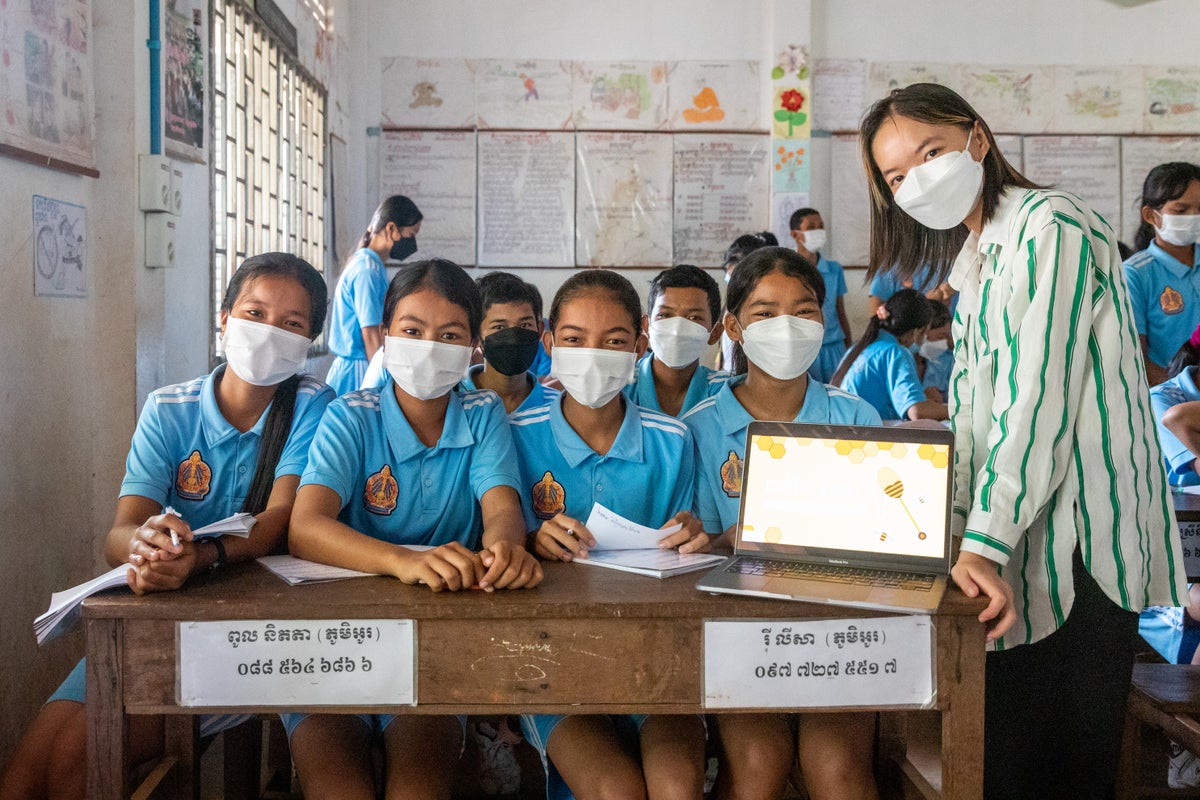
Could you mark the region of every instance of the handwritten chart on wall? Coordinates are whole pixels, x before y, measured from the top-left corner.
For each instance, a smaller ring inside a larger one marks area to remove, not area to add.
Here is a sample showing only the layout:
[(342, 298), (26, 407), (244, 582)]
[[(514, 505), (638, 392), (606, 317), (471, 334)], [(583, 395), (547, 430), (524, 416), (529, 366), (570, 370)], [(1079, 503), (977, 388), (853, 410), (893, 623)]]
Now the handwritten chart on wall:
[(831, 188), (830, 257), (846, 265), (867, 265), (869, 251), (869, 198), (867, 182), (862, 168), (857, 135), (837, 135), (832, 138), (831, 148), (832, 180)]
[(576, 265), (592, 267), (666, 267), (672, 264), (672, 137), (666, 134), (615, 133), (579, 133), (576, 137), (577, 171), (576, 200)]
[(382, 89), (381, 110), (383, 125), (393, 127), (442, 128), (472, 128), (476, 125), (475, 89), (475, 62), (463, 59), (383, 58), (382, 63), (381, 85)]
[(722, 265), (724, 251), (733, 239), (748, 231), (761, 230), (768, 225), (770, 181), (770, 139), (768, 135), (745, 134), (682, 134), (674, 137), (674, 262), (691, 264), (702, 267), (718, 267)]
[(841, 131), (856, 130), (870, 99), (866, 97), (867, 85), (867, 61), (860, 59), (817, 59), (815, 63), (813, 78), (813, 97), (812, 112), (814, 128), (826, 131)]
[(659, 61), (632, 61), (628, 62), (573, 62), (573, 87), (575, 127), (582, 130), (656, 130), (666, 128), (668, 121), (667, 98), (667, 63)]
[(0, 144), (39, 158), (42, 163), (49, 159), (90, 172), (94, 170), (94, 90), (90, 47), (91, 29), (91, 0), (70, 0), (66, 2), (44, 2), (40, 0), (8, 0), (0, 6)]
[(678, 131), (703, 130), (751, 130), (764, 127), (760, 106), (761, 84), (758, 61), (736, 61), (716, 62), (680, 61), (670, 63), (668, 78), (668, 106), (671, 128)]
[(1121, 228), (1120, 172), (1120, 146), (1118, 137), (1106, 136), (1035, 136), (1024, 138), (1024, 166), (1026, 176), (1037, 183), (1054, 187), (1077, 195), (1082, 198), (1117, 230)]
[(380, 197), (403, 193), (414, 200), (424, 217), (420, 237), (421, 253), (447, 258), (461, 265), (475, 264), (476, 134), (472, 131), (385, 131), (380, 140)]
[(478, 266), (570, 267), (574, 265), (575, 189), (574, 134), (560, 132), (480, 132), (479, 137), (479, 171)]
[(572, 125), (572, 85), (571, 62), (548, 60), (505, 61), (489, 60), (479, 63), (477, 77), (477, 115), (479, 128), (535, 130), (569, 129)]

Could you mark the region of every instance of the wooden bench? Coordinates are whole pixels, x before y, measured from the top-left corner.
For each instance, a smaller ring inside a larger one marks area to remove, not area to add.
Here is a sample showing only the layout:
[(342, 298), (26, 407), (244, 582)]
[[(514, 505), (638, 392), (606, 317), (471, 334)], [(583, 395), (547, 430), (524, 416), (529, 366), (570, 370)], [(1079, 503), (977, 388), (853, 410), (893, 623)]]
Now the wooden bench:
[[(1200, 753), (1200, 666), (1151, 663), (1135, 664), (1129, 697), (1117, 781), (1116, 798), (1125, 798), (1200, 797), (1200, 789), (1166, 789), (1167, 750), (1164, 737), (1171, 739), (1193, 753)], [(1151, 740), (1143, 735), (1148, 727), (1158, 734), (1153, 741), (1159, 745), (1149, 752), (1144, 752)]]

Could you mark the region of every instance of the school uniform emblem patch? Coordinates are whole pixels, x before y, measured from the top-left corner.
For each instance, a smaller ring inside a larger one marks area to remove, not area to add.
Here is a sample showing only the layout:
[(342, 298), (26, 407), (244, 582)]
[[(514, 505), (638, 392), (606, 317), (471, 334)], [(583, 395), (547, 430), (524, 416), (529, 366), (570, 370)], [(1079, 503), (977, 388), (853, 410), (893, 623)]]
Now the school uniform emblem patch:
[(1159, 298), (1160, 307), (1165, 314), (1172, 315), (1176, 315), (1183, 311), (1184, 307), (1184, 302), (1181, 294), (1169, 286), (1163, 289), (1163, 291)]
[(204, 461), (199, 451), (195, 449), (189, 456), (178, 465), (176, 479), (176, 492), (180, 498), (191, 500), (203, 500), (209, 492), (211, 487), (212, 470), (210, 466)]
[(744, 461), (733, 451), (729, 451), (729, 456), (720, 469), (720, 474), (722, 481), (722, 488), (728, 497), (733, 498), (740, 497), (744, 467)]
[(551, 472), (547, 471), (543, 475), (542, 479), (533, 485), (531, 492), (533, 509), (536, 517), (543, 520), (548, 520), (560, 513), (565, 513), (565, 488), (555, 480)]
[(384, 465), (379, 471), (371, 475), (366, 479), (363, 496), (364, 507), (371, 513), (384, 516), (390, 515), (396, 509), (398, 497), (398, 484), (392, 473), (390, 465)]

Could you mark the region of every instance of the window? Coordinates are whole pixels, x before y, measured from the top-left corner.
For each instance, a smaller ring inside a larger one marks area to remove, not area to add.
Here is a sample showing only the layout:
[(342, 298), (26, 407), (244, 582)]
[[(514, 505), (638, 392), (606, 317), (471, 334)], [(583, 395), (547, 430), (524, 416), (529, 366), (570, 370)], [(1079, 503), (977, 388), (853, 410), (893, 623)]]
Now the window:
[(213, 220), (213, 354), (218, 352), (220, 303), (232, 272), (248, 256), (271, 251), (292, 252), (322, 270), (326, 256), (325, 205), (326, 101), (324, 89), (314, 81), (240, 0), (213, 0), (213, 150), (211, 155)]

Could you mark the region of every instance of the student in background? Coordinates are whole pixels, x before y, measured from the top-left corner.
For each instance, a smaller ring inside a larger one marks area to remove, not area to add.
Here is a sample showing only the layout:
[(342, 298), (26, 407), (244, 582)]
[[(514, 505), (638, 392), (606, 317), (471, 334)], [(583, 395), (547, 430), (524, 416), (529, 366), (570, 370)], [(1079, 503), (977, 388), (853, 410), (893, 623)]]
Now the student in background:
[[(585, 556), (596, 540), (583, 522), (596, 502), (637, 523), (657, 528), (682, 522), (683, 530), (661, 538), (659, 547), (678, 547), (681, 552), (706, 550), (709, 542), (692, 513), (694, 447), (686, 426), (673, 418), (638, 407), (622, 391), (634, 372), (636, 359), (647, 348), (640, 299), (629, 281), (614, 271), (596, 269), (576, 273), (556, 292), (543, 341), (552, 358), (552, 373), (565, 387), (561, 398), (547, 406), (513, 416), (512, 426), (520, 467), (524, 522), (540, 558), (566, 561)], [(527, 739), (541, 752), (547, 770), (549, 799), (568, 796), (630, 798), (701, 798), (705, 776), (703, 719), (694, 715), (525, 715), (521, 721)]]
[(879, 413), (883, 420), (944, 420), (948, 418), (948, 409), (945, 403), (927, 397), (917, 370), (915, 357), (932, 316), (931, 302), (915, 289), (903, 289), (891, 296), (869, 321), (862, 337), (849, 352), (833, 376), (832, 383), (868, 401)]
[(634, 383), (627, 386), (625, 392), (638, 406), (677, 417), (720, 389), (729, 374), (712, 370), (699, 363), (708, 348), (719, 340), (723, 329), (718, 320), (721, 304), (720, 292), (715, 280), (703, 270), (691, 265), (679, 265), (659, 273), (651, 283), (648, 299), (650, 312), (648, 330), (650, 352), (638, 361)]
[(389, 196), (375, 211), (370, 223), (338, 279), (330, 314), (329, 349), (335, 356), (326, 380), (338, 395), (359, 389), (369, 361), (383, 343), (381, 327), (384, 297), (388, 287), (384, 260), (402, 261), (417, 251), (416, 238), (423, 217), (413, 201), (402, 195)]
[(954, 532), (962, 542), (951, 576), (967, 596), (986, 596), (990, 603), (978, 618), (988, 626), (984, 731), (984, 794), (991, 798), (1110, 797), (1137, 639), (1137, 612), (1146, 604), (1180, 605), (1185, 596), (1179, 535), (1174, 522), (1121, 266), (1111, 226), (1073, 194), (1039, 188), (1004, 160), (986, 123), (962, 97), (944, 86), (921, 83), (893, 91), (865, 112), (859, 137), (871, 196), (871, 271), (893, 266), (903, 276), (927, 263), (961, 292), (956, 317), (956, 366), (951, 382), (955, 439)]
[(823, 383), (828, 383), (852, 342), (849, 323), (845, 312), (844, 299), (847, 289), (842, 265), (825, 257), (820, 251), (824, 248), (827, 240), (827, 234), (821, 214), (812, 208), (803, 208), (794, 212), (790, 219), (790, 230), (799, 254), (815, 264), (825, 283), (826, 294), (822, 312), (825, 320), (826, 330), (823, 346), (811, 370), (812, 377)]
[[(729, 285), (724, 325), (731, 338), (745, 351), (746, 372), (731, 379), (716, 395), (699, 404), (683, 418), (696, 441), (696, 512), (706, 533), (727, 537), (737, 521), (747, 428), (753, 420), (786, 420), (823, 424), (880, 425), (879, 414), (862, 399), (809, 378), (808, 372), (822, 345), (825, 329), (822, 313), (825, 283), (813, 265), (793, 250), (763, 247), (743, 259)], [(720, 759), (716, 796), (720, 798), (777, 798), (782, 796), (797, 749), (792, 714), (731, 714), (713, 716)], [(877, 792), (872, 773), (874, 714), (800, 714), (798, 752), (806, 789), (813, 800), (876, 798)]]
[(542, 321), (542, 298), (536, 287), (509, 273), (493, 272), (476, 279), (482, 298), (483, 314), (481, 328), (483, 364), (472, 366), (460, 384), (462, 390), (488, 389), (496, 392), (501, 398), (508, 414), (540, 407), (557, 398), (560, 391), (545, 387), (530, 370), (537, 358), (543, 326)]
[[(478, 288), (458, 265), (436, 259), (410, 264), (392, 279), (384, 303), (386, 366), (391, 377), (381, 391), (357, 390), (332, 402), (314, 438), (292, 516), (290, 538), (292, 553), (307, 560), (398, 577), (405, 584), (423, 584), (433, 591), (458, 591), (477, 586), (486, 591), (536, 586), (542, 576), (541, 566), (525, 551), (515, 454), (503, 406), (497, 394), (484, 391), (455, 392), (479, 335), (481, 304)], [(454, 766), (463, 747), (464, 719), (419, 715), (287, 715), (283, 718), (290, 735), (293, 758), (306, 797), (377, 797), (372, 747), (379, 742), (386, 760), (384, 796), (449, 796)]]
[[(268, 253), (247, 259), (233, 275), (221, 305), (222, 346), (228, 361), (200, 379), (155, 390), (147, 400), (132, 438), (114, 522), (105, 542), (105, 558), (111, 566), (129, 563), (127, 582), (137, 594), (177, 589), (195, 574), (223, 564), (254, 559), (282, 547), (299, 477), (306, 466), (308, 447), (332, 392), (324, 384), (296, 374), (303, 368), (312, 339), (322, 330), (328, 296), (324, 279), (309, 263), (286, 253)], [(86, 787), (85, 663), (81, 661), (33, 720), (0, 778), (0, 796), (6, 800), (83, 798)], [(129, 742), (135, 764), (152, 757), (161, 741), (161, 718), (131, 717)], [(194, 540), (192, 531), (241, 511), (256, 515), (249, 538), (225, 537)], [(249, 717), (207, 715), (201, 718), (201, 734), (208, 735), (232, 727)]]
[(953, 340), (951, 331), (952, 321), (950, 312), (945, 304), (937, 300), (929, 300), (932, 316), (917, 355), (917, 363), (923, 386), (929, 399), (945, 403), (948, 398), (948, 386), (954, 363)]
[(1157, 165), (1145, 178), (1141, 200), (1141, 221), (1135, 237), (1134, 248), (1137, 252), (1125, 261), (1124, 269), (1148, 380), (1152, 387), (1166, 379), (1165, 367), (1179, 343), (1187, 338), (1200, 319), (1200, 246), (1200, 166), (1182, 161)]
[[(734, 269), (741, 259), (758, 248), (769, 246), (773, 247), (778, 246), (778, 240), (773, 233), (764, 231), (756, 234), (745, 234), (736, 238), (727, 249), (724, 258), (724, 282), (729, 285)], [(733, 343), (729, 338), (727, 334), (723, 332), (721, 339), (721, 355), (718, 366), (722, 370), (732, 372), (735, 367), (733, 359), (734, 350)]]

